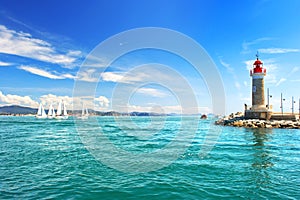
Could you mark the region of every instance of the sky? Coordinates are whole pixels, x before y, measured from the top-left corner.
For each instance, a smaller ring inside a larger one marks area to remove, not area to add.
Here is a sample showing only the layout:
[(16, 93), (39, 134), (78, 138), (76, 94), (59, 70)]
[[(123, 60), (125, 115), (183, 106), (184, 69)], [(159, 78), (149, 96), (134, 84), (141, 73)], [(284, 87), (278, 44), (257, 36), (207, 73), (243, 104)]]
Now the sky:
[[(180, 113), (180, 94), (175, 94), (171, 87), (180, 87), (175, 79), (169, 82), (174, 83), (169, 86), (152, 83), (143, 85), (143, 78), (151, 76), (141, 72), (127, 73), (139, 66), (148, 64), (152, 77), (162, 78), (169, 72), (162, 70), (158, 70), (150, 63), (159, 63), (167, 66), (174, 70), (190, 84), (198, 104), (193, 112), (208, 113), (213, 112), (212, 97), (207, 85), (207, 81), (185, 60), (169, 52), (153, 49), (146, 49), (129, 53), (117, 59), (101, 73), (91, 70), (82, 73), (78, 73), (87, 56), (102, 42), (115, 35), (131, 29), (149, 27), (157, 27), (169, 29), (179, 32), (191, 38), (202, 46), (214, 62), (221, 77), (224, 88), (225, 96), (226, 114), (243, 110), (244, 104), (251, 105), (251, 79), (249, 75), (257, 50), (267, 72), (265, 79), (265, 90), (269, 89), (272, 96), (270, 102), (273, 106), (274, 111), (280, 111), (280, 94), (283, 93), (283, 106), (285, 112), (291, 112), (292, 102), (292, 96), (295, 102), (295, 110), (299, 110), (300, 58), (300, 1), (295, 0), (283, 1), (260, 0), (228, 1), (215, 0), (205, 1), (156, 0), (148, 1), (144, 0), (114, 1), (61, 1), (55, 0), (33, 1), (1, 0), (0, 5), (0, 105), (17, 105), (37, 107), (40, 101), (47, 107), (51, 103), (56, 103), (61, 98), (69, 104), (69, 108), (77, 107), (73, 98), (75, 81), (97, 82), (97, 87), (91, 97), (93, 104), (86, 106), (97, 110), (104, 111), (116, 110), (121, 112), (134, 111)], [(118, 101), (114, 99), (114, 92), (118, 84), (124, 84), (129, 87), (133, 84), (140, 84), (140, 88), (133, 88), (132, 94), (126, 103), (127, 109), (116, 106)]]

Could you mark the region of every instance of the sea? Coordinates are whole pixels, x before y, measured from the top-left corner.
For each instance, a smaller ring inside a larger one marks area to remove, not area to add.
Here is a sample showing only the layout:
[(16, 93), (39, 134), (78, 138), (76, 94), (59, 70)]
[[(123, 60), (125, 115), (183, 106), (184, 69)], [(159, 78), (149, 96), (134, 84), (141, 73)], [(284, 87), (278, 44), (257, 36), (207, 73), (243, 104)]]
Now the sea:
[(0, 199), (141, 199), (279, 199), (300, 199), (300, 130), (294, 129), (258, 129), (227, 127), (214, 126), (215, 117), (202, 120), (187, 116), (119, 117), (97, 116), (84, 120), (77, 119), (70, 117), (66, 120), (35, 119), (29, 116), (18, 117), (14, 116), (0, 116)]

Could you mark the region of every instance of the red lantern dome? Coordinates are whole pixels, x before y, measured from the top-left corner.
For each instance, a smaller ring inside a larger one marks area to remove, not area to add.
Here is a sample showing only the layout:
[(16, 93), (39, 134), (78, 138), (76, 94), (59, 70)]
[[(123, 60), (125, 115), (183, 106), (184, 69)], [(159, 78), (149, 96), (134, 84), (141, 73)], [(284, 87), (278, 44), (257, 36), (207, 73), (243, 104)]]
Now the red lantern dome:
[(263, 73), (265, 76), (266, 72), (266, 70), (267, 69), (263, 68), (263, 62), (259, 60), (258, 56), (258, 52), (256, 56), (257, 58), (253, 64), (253, 70), (250, 71), (250, 75), (252, 76), (254, 74), (259, 74)]
[(253, 65), (255, 65), (255, 66), (263, 64), (257, 57), (257, 60), (255, 61)]

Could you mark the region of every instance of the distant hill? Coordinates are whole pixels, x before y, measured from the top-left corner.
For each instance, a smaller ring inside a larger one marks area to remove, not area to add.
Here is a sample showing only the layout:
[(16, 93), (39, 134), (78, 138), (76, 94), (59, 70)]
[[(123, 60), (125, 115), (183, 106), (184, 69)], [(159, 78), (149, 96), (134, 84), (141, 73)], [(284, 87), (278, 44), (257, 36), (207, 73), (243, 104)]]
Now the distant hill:
[[(92, 115), (105, 116), (175, 116), (179, 115), (174, 113), (168, 114), (150, 113), (144, 112), (140, 112), (122, 113), (114, 111), (104, 112), (96, 111), (89, 109), (89, 113)], [(37, 109), (35, 108), (25, 107), (16, 105), (13, 105), (9, 106), (4, 106), (0, 107), (0, 115), (16, 115), (20, 114), (22, 115), (31, 114), (35, 114), (37, 113)], [(79, 115), (81, 112), (81, 110), (77, 110), (73, 111), (72, 110), (68, 110), (68, 114), (73, 115), (71, 114)], [(49, 110), (45, 110), (47, 114), (48, 111)]]
[(0, 115), (13, 114), (35, 114), (37, 113), (37, 109), (32, 108), (28, 107), (26, 107), (15, 105), (11, 105), (13, 106), (6, 106), (0, 107)]

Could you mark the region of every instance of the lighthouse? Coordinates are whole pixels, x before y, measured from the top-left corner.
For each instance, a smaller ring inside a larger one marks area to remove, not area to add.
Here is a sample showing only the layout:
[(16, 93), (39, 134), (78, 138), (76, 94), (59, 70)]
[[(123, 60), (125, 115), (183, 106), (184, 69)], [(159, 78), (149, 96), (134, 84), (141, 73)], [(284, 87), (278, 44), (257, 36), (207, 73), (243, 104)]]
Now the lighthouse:
[(267, 107), (265, 107), (264, 88), (264, 76), (266, 76), (266, 70), (267, 69), (263, 68), (263, 63), (259, 60), (258, 56), (258, 52), (256, 55), (256, 57), (257, 57), (253, 65), (253, 69), (250, 70), (250, 75), (252, 78), (252, 109), (257, 110), (265, 109)]
[(270, 119), (272, 112), (265, 103), (264, 86), (264, 78), (266, 75), (266, 70), (263, 66), (263, 61), (259, 60), (259, 56), (257, 52), (256, 57), (256, 59), (253, 65), (253, 69), (250, 70), (250, 75), (252, 78), (252, 106), (248, 111), (246, 107), (245, 114), (246, 119), (247, 118), (256, 119)]

